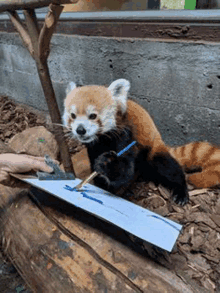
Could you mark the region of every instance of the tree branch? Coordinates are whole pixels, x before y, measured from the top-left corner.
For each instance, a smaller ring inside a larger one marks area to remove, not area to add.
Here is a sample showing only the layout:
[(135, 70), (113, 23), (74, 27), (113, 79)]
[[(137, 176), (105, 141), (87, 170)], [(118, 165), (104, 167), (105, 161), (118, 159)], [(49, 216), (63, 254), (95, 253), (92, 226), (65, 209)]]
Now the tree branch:
[(38, 47), (39, 29), (38, 24), (36, 16), (34, 9), (29, 9), (23, 11), (25, 17), (26, 23), (28, 30), (31, 41), (34, 50), (34, 54), (36, 58), (38, 55)]
[(49, 7), (49, 11), (45, 19), (44, 25), (42, 29), (41, 30), (39, 38), (39, 56), (41, 60), (46, 60), (49, 54), (50, 48), (50, 42), (56, 25), (60, 15), (63, 9), (63, 6), (51, 4)]
[(4, 1), (0, 1), (0, 13), (9, 10), (16, 10), (29, 9), (33, 9), (47, 6), (51, 4), (51, 3), (56, 4), (71, 4), (76, 3), (79, 1), (77, 0), (9, 0), (11, 1), (6, 0)]
[[(30, 53), (35, 60), (37, 67), (39, 76), (44, 93), (48, 106), (51, 118), (53, 123), (61, 123), (61, 118), (58, 106), (56, 100), (55, 93), (52, 84), (47, 63), (47, 58), (49, 54), (50, 43), (56, 24), (63, 9), (64, 8), (58, 4), (63, 3), (76, 2), (76, 0), (66, 1), (53, 1), (51, 0), (48, 2), (53, 3), (57, 2), (57, 4), (49, 4), (49, 11), (46, 17), (44, 25), (39, 35), (38, 24), (34, 9), (34, 6), (25, 6), (25, 11), (24, 12), (25, 17), (28, 31), (24, 28), (22, 23), (16, 11), (9, 11), (10, 16), (12, 22), (18, 31), (25, 45), (28, 49)], [(55, 135), (58, 142), (60, 148), (61, 158), (66, 172), (74, 172), (68, 148), (64, 140), (62, 135), (63, 133), (60, 127)], [(39, 8), (39, 2), (44, 2), (44, 6), (47, 1), (43, 0), (36, 1), (20, 0), (20, 5), (23, 3), (37, 2)], [(24, 6), (17, 6), (20, 8)], [(12, 2), (18, 2), (17, 0)], [(12, 7), (11, 5), (8, 6)], [(1, 9), (1, 3), (0, 6)]]
[(25, 46), (28, 50), (32, 57), (34, 57), (34, 48), (33, 48), (31, 40), (29, 35), (25, 28), (24, 28), (22, 23), (16, 11), (9, 11), (9, 15), (12, 22), (16, 28), (19, 33), (20, 36)]

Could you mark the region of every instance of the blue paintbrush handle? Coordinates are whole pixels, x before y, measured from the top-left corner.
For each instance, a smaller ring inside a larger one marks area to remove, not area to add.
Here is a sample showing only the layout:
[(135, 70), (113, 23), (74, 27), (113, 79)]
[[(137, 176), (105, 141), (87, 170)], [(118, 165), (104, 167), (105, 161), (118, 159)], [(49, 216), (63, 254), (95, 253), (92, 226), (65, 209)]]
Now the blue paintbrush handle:
[(129, 144), (129, 145), (119, 152), (118, 151), (117, 156), (120, 156), (124, 153), (134, 145), (136, 144), (136, 141), (133, 141), (133, 142)]

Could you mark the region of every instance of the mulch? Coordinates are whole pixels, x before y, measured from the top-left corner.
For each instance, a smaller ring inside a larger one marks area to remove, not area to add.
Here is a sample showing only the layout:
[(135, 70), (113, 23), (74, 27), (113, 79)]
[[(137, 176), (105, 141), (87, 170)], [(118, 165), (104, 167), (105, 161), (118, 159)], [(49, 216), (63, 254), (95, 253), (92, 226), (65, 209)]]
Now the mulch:
[[(217, 189), (195, 189), (191, 186), (187, 187), (189, 188), (190, 203), (182, 207), (177, 205), (172, 201), (170, 192), (161, 186), (155, 187), (153, 183), (141, 183), (136, 185), (133, 191), (135, 195), (130, 199), (135, 203), (183, 225), (183, 229), (181, 234), (177, 241), (176, 245), (171, 254), (162, 254), (155, 252), (153, 256), (156, 261), (174, 271), (180, 278), (193, 287), (194, 282), (202, 287), (207, 289), (207, 292), (220, 292), (220, 191)], [(147, 252), (149, 250), (145, 245)]]
[[(200, 286), (210, 292), (220, 292), (220, 189), (195, 189), (189, 185), (190, 203), (182, 207), (173, 203), (170, 197), (170, 192), (161, 186), (155, 187), (153, 183), (137, 183), (132, 190), (133, 195), (129, 197), (131, 201), (183, 225), (183, 230), (172, 253), (163, 253), (157, 249), (149, 250), (149, 247), (143, 243), (139, 243), (146, 252), (153, 258), (162, 265), (167, 267), (174, 272), (193, 289), (193, 284)], [(41, 125), (52, 131), (51, 125), (47, 120), (33, 109), (16, 103), (3, 95), (0, 99), (0, 139), (6, 143), (17, 133), (22, 131), (27, 128)], [(83, 147), (78, 145), (67, 136), (67, 142), (72, 153), (80, 151)], [(3, 279), (4, 273), (1, 266), (3, 259), (0, 253), (0, 283)], [(15, 279), (15, 270), (10, 278)], [(25, 286), (19, 278), (20, 286)], [(133, 242), (137, 240), (133, 236)], [(7, 273), (7, 278), (11, 275)]]

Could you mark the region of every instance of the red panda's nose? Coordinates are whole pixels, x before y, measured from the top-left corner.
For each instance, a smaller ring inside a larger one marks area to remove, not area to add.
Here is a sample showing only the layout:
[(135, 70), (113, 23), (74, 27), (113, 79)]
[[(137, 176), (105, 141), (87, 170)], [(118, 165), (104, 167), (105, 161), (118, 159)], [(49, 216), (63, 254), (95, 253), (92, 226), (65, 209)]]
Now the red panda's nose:
[(86, 129), (84, 128), (82, 124), (80, 124), (77, 128), (76, 130), (77, 134), (82, 135), (84, 135), (86, 133)]

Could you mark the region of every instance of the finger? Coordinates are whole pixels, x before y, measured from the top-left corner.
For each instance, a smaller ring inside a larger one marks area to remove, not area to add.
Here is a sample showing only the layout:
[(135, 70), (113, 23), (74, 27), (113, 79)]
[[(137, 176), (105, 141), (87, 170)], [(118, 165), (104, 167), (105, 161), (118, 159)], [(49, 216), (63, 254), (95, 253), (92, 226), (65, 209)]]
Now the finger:
[(43, 162), (45, 161), (45, 158), (43, 157), (37, 157), (30, 155), (26, 155), (22, 154), (22, 157), (26, 159), (28, 160), (26, 161), (30, 161), (37, 160)]
[(36, 159), (33, 163), (32, 161), (32, 169), (36, 171), (41, 171), (51, 173), (53, 170), (53, 168), (52, 168), (45, 163), (46, 162), (41, 162), (37, 160)]
[[(36, 157), (28, 155), (23, 155), (23, 156), (25, 159), (26, 167), (32, 170), (37, 171), (41, 171), (51, 173), (53, 170), (53, 168), (49, 167), (45, 162), (45, 158), (43, 157)], [(55, 160), (53, 160), (54, 163), (58, 165), (60, 164), (59, 161)]]
[[(42, 162), (45, 162), (45, 158), (43, 157), (38, 157), (28, 156), (30, 159), (35, 160)], [(52, 159), (52, 161), (56, 164), (60, 165), (60, 162), (58, 160)]]
[(22, 156), (26, 158), (30, 159), (34, 160), (32, 159), (37, 159), (41, 161), (44, 161), (44, 157), (38, 157), (30, 155), (23, 154), (19, 156)]
[(45, 164), (46, 165), (42, 165), (42, 167), (40, 169), (41, 171), (50, 173), (53, 172), (53, 168), (52, 168)]

